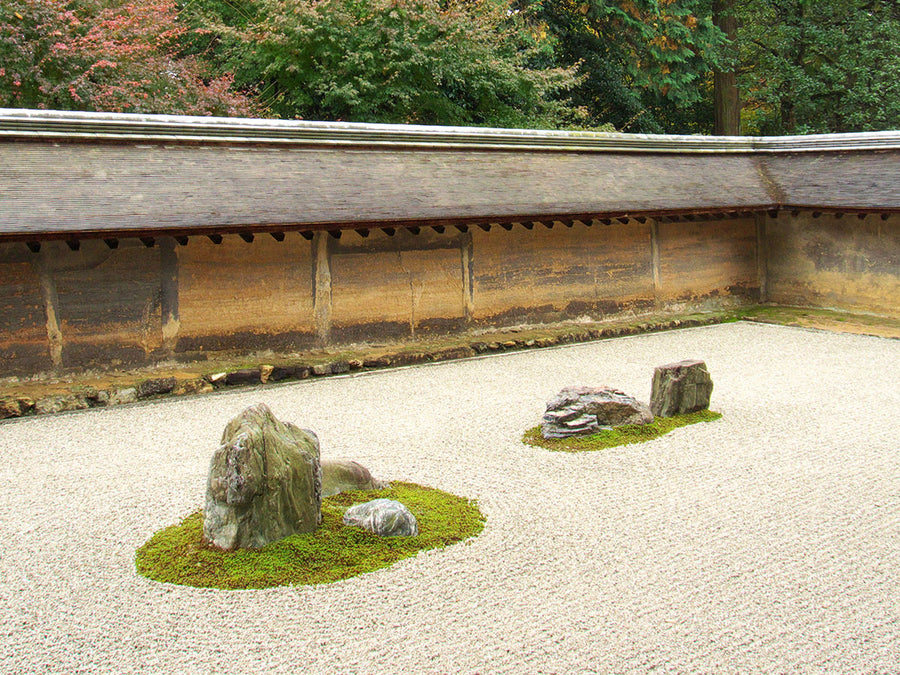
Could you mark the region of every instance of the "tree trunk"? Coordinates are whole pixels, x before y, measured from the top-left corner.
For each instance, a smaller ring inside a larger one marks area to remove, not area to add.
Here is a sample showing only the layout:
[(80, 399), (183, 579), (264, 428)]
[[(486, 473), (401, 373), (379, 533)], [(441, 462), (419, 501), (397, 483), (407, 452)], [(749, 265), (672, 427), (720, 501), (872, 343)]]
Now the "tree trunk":
[[(714, 135), (722, 135), (735, 136), (740, 135), (740, 116), (741, 104), (736, 75), (733, 69), (728, 72), (714, 71)], [(729, 41), (735, 42), (737, 35), (737, 19), (734, 12), (735, 0), (713, 0), (713, 15), (715, 24), (724, 32)]]

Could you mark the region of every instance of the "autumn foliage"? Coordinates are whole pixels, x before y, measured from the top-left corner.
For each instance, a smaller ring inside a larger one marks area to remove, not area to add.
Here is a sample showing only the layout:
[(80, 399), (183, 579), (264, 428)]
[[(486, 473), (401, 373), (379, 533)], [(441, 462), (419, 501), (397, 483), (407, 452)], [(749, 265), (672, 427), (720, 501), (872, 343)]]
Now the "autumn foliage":
[(0, 8), (0, 106), (149, 113), (168, 113), (206, 115), (251, 115), (259, 110), (248, 97), (231, 90), (231, 76), (213, 72), (198, 56), (183, 54), (182, 44), (191, 29), (179, 23), (177, 5), (172, 0), (69, 2), (62, 0), (4, 0)]

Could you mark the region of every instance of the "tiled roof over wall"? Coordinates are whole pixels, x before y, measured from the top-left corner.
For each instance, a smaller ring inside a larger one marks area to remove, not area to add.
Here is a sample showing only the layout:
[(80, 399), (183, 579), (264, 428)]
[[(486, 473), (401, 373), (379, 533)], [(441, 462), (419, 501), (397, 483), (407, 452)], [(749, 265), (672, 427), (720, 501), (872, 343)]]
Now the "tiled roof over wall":
[(37, 240), (51, 238), (176, 235), (431, 225), (460, 225), (535, 220), (678, 216), (815, 208), (865, 212), (900, 211), (900, 132), (776, 138), (725, 138), (405, 126), (0, 110), (0, 240)]

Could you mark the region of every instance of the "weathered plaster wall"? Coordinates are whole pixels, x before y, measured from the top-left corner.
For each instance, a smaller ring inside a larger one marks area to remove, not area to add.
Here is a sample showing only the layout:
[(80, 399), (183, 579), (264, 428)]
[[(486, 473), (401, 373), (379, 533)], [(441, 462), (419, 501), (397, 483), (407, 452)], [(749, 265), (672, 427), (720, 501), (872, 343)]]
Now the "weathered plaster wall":
[(307, 345), (315, 340), (316, 330), (313, 314), (313, 293), (312, 254), (310, 242), (296, 233), (287, 233), (281, 243), (267, 235), (258, 235), (249, 243), (236, 236), (226, 236), (219, 245), (204, 237), (192, 237), (187, 246), (177, 246), (178, 317), (176, 350), (181, 351), (200, 351), (235, 348), (258, 349), (286, 349)]
[(136, 241), (126, 240), (114, 251), (100, 241), (84, 241), (76, 252), (61, 242), (46, 242), (37, 254), (21, 244), (8, 244), (0, 247), (0, 354), (3, 373), (36, 372), (59, 366), (82, 367), (143, 363), (157, 354), (162, 344), (160, 325), (160, 253), (158, 248), (148, 249)]
[(836, 308), (896, 316), (900, 315), (900, 217), (893, 216), (884, 221), (879, 215), (870, 215), (861, 220), (854, 216), (839, 218), (827, 214), (817, 218), (810, 213), (802, 213), (795, 217), (768, 218), (766, 225), (768, 246), (768, 296), (771, 301), (782, 304)]
[(650, 226), (630, 219), (627, 224), (595, 225), (575, 224), (570, 228), (557, 222), (551, 230), (537, 223), (530, 231), (517, 224), (510, 232), (495, 226), (488, 233), (476, 228), (473, 234), (474, 262), (475, 318), (479, 323), (496, 324), (554, 320), (589, 315), (609, 314), (635, 307), (648, 307), (654, 302)]
[(759, 284), (757, 266), (757, 234), (755, 218), (704, 222), (658, 223), (660, 270), (660, 299), (667, 303), (679, 302), (698, 303), (745, 299), (755, 301), (759, 299)]
[(51, 367), (47, 325), (39, 275), (33, 262), (35, 257), (23, 244), (0, 245), (0, 373), (21, 372), (39, 372)]
[(458, 330), (464, 327), (466, 317), (462, 260), (463, 238), (457, 234), (438, 234), (430, 230), (416, 235), (401, 234), (390, 237), (379, 230), (364, 238), (354, 232), (347, 232), (339, 243), (332, 240), (329, 247), (332, 283), (331, 338), (337, 341), (364, 339), (368, 336), (392, 336), (419, 335), (430, 332)]
[(84, 241), (79, 251), (71, 251), (59, 241), (41, 250), (45, 265), (55, 284), (58, 302), (58, 318), (63, 339), (62, 360), (68, 366), (80, 367), (116, 363), (141, 363), (161, 347), (160, 314), (160, 248), (148, 248), (135, 241), (122, 242), (117, 250), (110, 250), (102, 241)]
[(145, 363), (181, 352), (225, 350), (292, 350), (309, 346), (460, 330), (467, 326), (516, 324), (588, 316), (597, 319), (625, 311), (670, 310), (756, 302), (767, 291), (769, 300), (781, 303), (827, 306), (897, 315), (900, 311), (900, 218), (783, 216), (696, 222), (614, 221), (609, 225), (584, 223), (503, 227), (407, 231), (344, 231), (339, 239), (321, 231), (310, 240), (291, 232), (280, 241), (258, 234), (251, 243), (231, 234), (218, 244), (198, 235), (182, 246), (163, 236), (150, 248), (135, 239), (122, 239), (115, 250), (98, 241), (83, 241), (77, 252), (60, 242), (45, 242), (37, 254), (21, 244), (0, 244), (0, 374), (30, 373), (60, 367)]

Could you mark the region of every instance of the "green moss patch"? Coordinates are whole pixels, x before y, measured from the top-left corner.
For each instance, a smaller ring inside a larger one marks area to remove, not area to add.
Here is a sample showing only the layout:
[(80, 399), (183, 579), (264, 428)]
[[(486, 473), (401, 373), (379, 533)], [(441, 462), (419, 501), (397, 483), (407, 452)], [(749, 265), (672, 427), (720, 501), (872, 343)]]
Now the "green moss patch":
[[(153, 580), (183, 585), (224, 589), (244, 589), (329, 583), (386, 567), (401, 559), (412, 556), (422, 550), (444, 547), (476, 535), (483, 529), (484, 518), (474, 502), (439, 490), (410, 483), (394, 482), (391, 488), (383, 490), (346, 492), (322, 500), (322, 524), (314, 533), (292, 536), (256, 550), (244, 549), (227, 553), (202, 543), (202, 511), (195, 512), (180, 523), (159, 531), (136, 552), (136, 567), (140, 574)], [(382, 538), (362, 529), (343, 525), (342, 517), (348, 506), (377, 498), (394, 499), (406, 505), (417, 519), (420, 533), (417, 537)]]
[(719, 413), (707, 410), (670, 417), (658, 417), (649, 425), (629, 425), (612, 428), (593, 435), (567, 438), (568, 439), (543, 439), (540, 426), (534, 427), (525, 432), (522, 440), (525, 444), (556, 451), (576, 452), (601, 450), (618, 446), (649, 441), (659, 437), (677, 428), (701, 422), (715, 421), (723, 416)]

